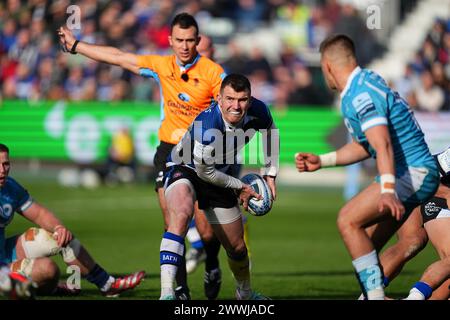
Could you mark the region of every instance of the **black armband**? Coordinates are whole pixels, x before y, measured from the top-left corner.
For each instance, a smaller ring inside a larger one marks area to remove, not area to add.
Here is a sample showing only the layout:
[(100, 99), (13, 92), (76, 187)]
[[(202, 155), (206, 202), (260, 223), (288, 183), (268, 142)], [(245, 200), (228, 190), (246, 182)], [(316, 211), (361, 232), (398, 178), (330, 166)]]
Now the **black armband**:
[(76, 53), (76, 48), (79, 42), (79, 40), (75, 40), (75, 41), (70, 51), (71, 54), (76, 54), (77, 52)]

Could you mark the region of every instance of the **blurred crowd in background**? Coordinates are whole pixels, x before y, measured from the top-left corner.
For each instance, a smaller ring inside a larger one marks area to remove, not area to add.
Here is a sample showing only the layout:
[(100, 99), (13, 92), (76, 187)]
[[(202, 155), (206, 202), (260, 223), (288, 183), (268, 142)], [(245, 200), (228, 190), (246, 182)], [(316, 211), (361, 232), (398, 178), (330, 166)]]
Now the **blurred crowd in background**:
[[(201, 32), (206, 32), (231, 24), (230, 32), (209, 34), (221, 50), (216, 59), (228, 73), (235, 72), (243, 73), (250, 78), (254, 95), (277, 108), (283, 108), (289, 105), (317, 105), (332, 106), (335, 97), (325, 86), (317, 60), (307, 58), (303, 52), (316, 52), (321, 41), (328, 35), (335, 32), (346, 33), (357, 42), (357, 54), (361, 65), (365, 66), (373, 59), (382, 55), (386, 48), (366, 27), (365, 20), (349, 0), (171, 0), (102, 1), (88, 0), (75, 1), (61, 0), (51, 1), (39, 0), (8, 0), (0, 3), (0, 75), (1, 95), (3, 99), (56, 100), (64, 99), (74, 101), (85, 100), (116, 101), (128, 100), (159, 101), (159, 90), (155, 81), (134, 76), (120, 68), (98, 63), (80, 56), (62, 53), (55, 30), (65, 24), (68, 16), (66, 10), (72, 4), (79, 6), (81, 14), (81, 29), (74, 30), (79, 40), (97, 44), (114, 46), (126, 51), (141, 54), (171, 54), (167, 38), (170, 32), (170, 20), (179, 12), (187, 12), (195, 16), (199, 23)], [(392, 83), (413, 108), (433, 111), (449, 109), (450, 49), (450, 22), (439, 20), (433, 27), (416, 57), (408, 66), (404, 76)], [(255, 31), (264, 29), (276, 33), (282, 40), (275, 56), (268, 57), (255, 40), (251, 50), (244, 50), (235, 37), (243, 34), (252, 35)], [(417, 1), (401, 1), (400, 20), (412, 9)]]
[(395, 81), (394, 86), (401, 96), (405, 98), (413, 109), (432, 112), (450, 110), (450, 20), (443, 20), (436, 20), (422, 45), (415, 55), (414, 59), (408, 64), (402, 77)]

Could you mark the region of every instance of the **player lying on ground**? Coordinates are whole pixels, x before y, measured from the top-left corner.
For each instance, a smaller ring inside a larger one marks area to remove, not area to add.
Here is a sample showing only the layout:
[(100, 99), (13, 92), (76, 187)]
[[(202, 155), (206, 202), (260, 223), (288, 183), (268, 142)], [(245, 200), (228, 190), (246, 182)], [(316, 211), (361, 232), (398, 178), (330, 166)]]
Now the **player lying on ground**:
[[(49, 257), (60, 253), (66, 265), (78, 267), (82, 275), (90, 282), (96, 285), (104, 296), (116, 296), (126, 290), (136, 287), (145, 276), (145, 272), (141, 271), (121, 278), (115, 278), (98, 265), (82, 245), (53, 213), (43, 206), (34, 201), (29, 194), (19, 183), (9, 176), (11, 166), (8, 147), (0, 143), (0, 261), (9, 265), (11, 271), (20, 273), (34, 281), (38, 286), (38, 294), (57, 294), (66, 287), (58, 285), (60, 272), (58, 266)], [(5, 227), (12, 221), (15, 211), (30, 221), (40, 227), (28, 229), (25, 233), (5, 239)]]

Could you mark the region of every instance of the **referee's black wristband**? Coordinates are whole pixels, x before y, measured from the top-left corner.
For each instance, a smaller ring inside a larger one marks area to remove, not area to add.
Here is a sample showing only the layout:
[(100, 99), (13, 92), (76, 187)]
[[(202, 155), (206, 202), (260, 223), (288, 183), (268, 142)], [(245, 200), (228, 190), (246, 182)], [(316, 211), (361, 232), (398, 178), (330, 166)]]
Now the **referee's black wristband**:
[(79, 42), (79, 40), (75, 40), (75, 41), (70, 51), (71, 54), (76, 54), (77, 52), (76, 53), (76, 48)]

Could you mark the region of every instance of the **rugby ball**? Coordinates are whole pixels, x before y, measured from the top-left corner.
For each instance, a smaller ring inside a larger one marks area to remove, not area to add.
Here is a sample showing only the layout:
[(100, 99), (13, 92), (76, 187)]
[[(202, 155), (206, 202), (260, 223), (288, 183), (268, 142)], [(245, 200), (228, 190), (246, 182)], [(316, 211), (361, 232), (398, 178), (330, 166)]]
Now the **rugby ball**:
[(241, 178), (242, 182), (251, 186), (255, 192), (259, 194), (263, 197), (260, 201), (255, 198), (251, 198), (249, 201), (249, 212), (256, 216), (262, 216), (268, 213), (271, 209), (273, 202), (273, 197), (270, 189), (265, 180), (259, 175), (254, 173), (250, 173)]

